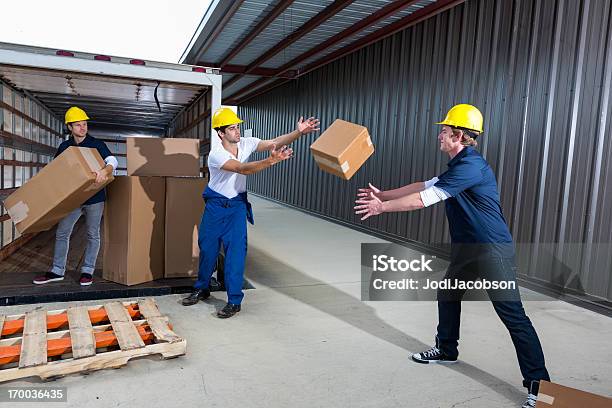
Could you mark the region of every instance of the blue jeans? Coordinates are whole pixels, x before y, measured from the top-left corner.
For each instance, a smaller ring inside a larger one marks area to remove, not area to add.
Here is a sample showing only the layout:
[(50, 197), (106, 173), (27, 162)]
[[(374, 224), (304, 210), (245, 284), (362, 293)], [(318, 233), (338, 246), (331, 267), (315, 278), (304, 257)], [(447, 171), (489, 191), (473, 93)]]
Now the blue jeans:
[[(488, 293), (496, 313), (508, 330), (515, 348), (521, 373), (523, 377), (523, 384), (528, 390), (532, 381), (546, 380), (550, 381), (549, 375), (545, 366), (544, 354), (536, 332), (530, 320), (525, 313), (517, 287), (511, 296), (490, 291)], [(438, 299), (439, 323), (437, 328), (436, 345), (448, 356), (455, 359), (458, 355), (458, 345), (460, 326), (461, 303), (465, 290), (438, 290)], [(470, 262), (452, 261), (446, 273), (445, 278), (467, 281), (473, 281), (478, 278), (484, 278), (490, 280), (499, 280), (516, 281), (516, 275), (514, 259), (510, 258), (496, 258), (492, 257)]]
[(73, 211), (58, 223), (54, 253), (53, 266), (51, 272), (62, 276), (65, 274), (68, 251), (69, 251), (69, 242), (74, 226), (84, 212), (86, 218), (87, 240), (84, 261), (80, 272), (93, 275), (100, 246), (100, 225), (104, 207), (104, 202), (81, 206)]

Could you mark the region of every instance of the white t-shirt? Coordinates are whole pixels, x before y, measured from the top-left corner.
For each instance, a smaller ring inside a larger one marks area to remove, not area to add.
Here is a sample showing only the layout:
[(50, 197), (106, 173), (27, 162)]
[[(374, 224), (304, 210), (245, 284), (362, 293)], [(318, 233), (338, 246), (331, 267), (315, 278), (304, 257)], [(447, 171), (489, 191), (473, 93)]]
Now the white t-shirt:
[(261, 139), (254, 137), (241, 137), (238, 146), (238, 157), (235, 156), (220, 145), (209, 152), (208, 160), (208, 167), (210, 175), (210, 179), (208, 185), (212, 190), (229, 198), (233, 198), (239, 194), (246, 191), (246, 176), (221, 169), (221, 168), (229, 159), (237, 160), (242, 163), (247, 162), (249, 157), (256, 149)]

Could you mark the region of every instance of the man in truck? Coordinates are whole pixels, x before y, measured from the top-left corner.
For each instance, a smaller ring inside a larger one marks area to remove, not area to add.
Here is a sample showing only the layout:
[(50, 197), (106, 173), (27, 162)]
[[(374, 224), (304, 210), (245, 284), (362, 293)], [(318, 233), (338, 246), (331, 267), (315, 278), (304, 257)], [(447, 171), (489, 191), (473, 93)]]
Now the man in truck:
[[(444, 201), (451, 239), (451, 261), (443, 279), (459, 283), (473, 282), (480, 278), (492, 281), (516, 282), (513, 240), (503, 215), (495, 176), (490, 166), (475, 148), (477, 139), (483, 132), (483, 116), (476, 107), (466, 104), (459, 104), (450, 109), (441, 124), (442, 128), (438, 136), (439, 149), (449, 155), (448, 169), (439, 176), (424, 182), (416, 182), (394, 190), (382, 191), (373, 186), (359, 190), (356, 211), (364, 219), (386, 212), (413, 211)], [(523, 307), (516, 283), (507, 291), (487, 290), (495, 311), (508, 330), (516, 351), (519, 366), (528, 395), (522, 408), (535, 408), (540, 380), (550, 380), (545, 364), (543, 351), (536, 332)], [(437, 293), (439, 321), (434, 346), (428, 350), (411, 355), (415, 362), (425, 364), (451, 364), (457, 362), (460, 325), (461, 305), (466, 289), (439, 289)]]
[[(230, 318), (241, 310), (241, 303), (244, 295), (242, 291), (247, 244), (247, 220), (253, 225), (253, 215), (246, 191), (246, 176), (262, 171), (291, 157), (293, 151), (288, 146), (301, 136), (318, 130), (319, 120), (312, 117), (306, 120), (300, 117), (295, 131), (270, 140), (262, 140), (255, 137), (241, 138), (239, 123), (243, 122), (230, 108), (220, 108), (213, 114), (212, 125), (221, 141), (220, 145), (212, 149), (208, 157), (208, 166), (210, 174), (208, 185), (203, 194), (206, 205), (199, 229), (199, 245), (200, 251), (198, 279), (194, 286), (194, 291), (181, 302), (187, 307), (210, 297), (209, 281), (215, 269), (220, 246), (224, 246), (225, 255), (224, 276), (228, 299), (227, 304), (216, 314), (220, 318)], [(248, 163), (249, 156), (254, 152), (270, 151), (268, 158)]]
[[(100, 246), (100, 226), (106, 197), (104, 188), (102, 189), (59, 222), (57, 228), (52, 269), (43, 275), (35, 278), (33, 284), (44, 284), (63, 280), (65, 275), (70, 236), (75, 225), (81, 215), (85, 214), (87, 237), (85, 252), (79, 282), (81, 286), (92, 285), (95, 266)], [(65, 114), (65, 123), (70, 133), (70, 137), (59, 145), (54, 158), (58, 156), (70, 146), (95, 148), (104, 160), (106, 166), (102, 169), (95, 172), (96, 183), (106, 182), (108, 178), (118, 166), (118, 161), (112, 154), (104, 142), (93, 137), (88, 134), (88, 120), (90, 120), (85, 111), (73, 105)]]

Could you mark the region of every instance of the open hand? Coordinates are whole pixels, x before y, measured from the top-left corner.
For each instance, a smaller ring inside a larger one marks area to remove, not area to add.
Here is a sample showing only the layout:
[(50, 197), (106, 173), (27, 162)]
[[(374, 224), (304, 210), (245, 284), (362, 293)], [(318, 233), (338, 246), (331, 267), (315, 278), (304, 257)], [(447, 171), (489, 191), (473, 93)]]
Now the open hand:
[(320, 123), (319, 119), (313, 118), (315, 117), (311, 117), (306, 120), (303, 119), (303, 117), (300, 117), (297, 124), (297, 129), (302, 135), (307, 134), (311, 132), (320, 130), (318, 127)]
[(369, 187), (367, 188), (362, 188), (358, 189), (357, 197), (360, 199), (370, 200), (371, 194), (377, 198), (381, 200), (382, 200), (382, 191), (370, 183), (368, 183)]
[(283, 146), (279, 149), (277, 151), (276, 146), (277, 145), (272, 145), (272, 148), (270, 152), (270, 157), (274, 163), (277, 163), (288, 159), (292, 157), (293, 153), (293, 150), (287, 146)]
[(355, 214), (359, 215), (363, 214), (361, 219), (362, 221), (374, 215), (380, 215), (383, 211), (383, 202), (379, 198), (375, 196), (373, 192), (369, 192), (369, 197), (365, 197), (358, 200), (355, 202), (360, 205), (354, 206)]

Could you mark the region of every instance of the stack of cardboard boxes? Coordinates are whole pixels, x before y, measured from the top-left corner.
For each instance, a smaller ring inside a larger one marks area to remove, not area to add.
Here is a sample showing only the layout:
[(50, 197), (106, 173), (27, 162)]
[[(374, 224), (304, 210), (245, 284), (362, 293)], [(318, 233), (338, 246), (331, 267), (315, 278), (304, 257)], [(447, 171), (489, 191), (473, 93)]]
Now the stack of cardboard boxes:
[(166, 277), (193, 277), (197, 275), (198, 258), (197, 231), (204, 206), (202, 195), (207, 183), (206, 179), (200, 178), (199, 141), (194, 139), (127, 138), (127, 163), (128, 175), (116, 177), (114, 182), (107, 188), (107, 199), (104, 218), (104, 244), (103, 275), (104, 279), (127, 285), (132, 285)]
[(104, 184), (96, 184), (94, 172), (106, 166), (96, 149), (70, 147), (4, 201), (7, 211), (21, 234), (48, 230), (101, 189), (107, 186), (107, 197), (104, 216), (104, 238), (103, 277), (108, 280), (127, 285), (132, 285), (166, 277), (196, 277), (198, 269), (198, 226), (204, 207), (202, 193), (208, 181), (200, 176), (200, 164), (199, 139), (145, 138), (128, 138), (127, 143), (128, 175), (112, 177)]

